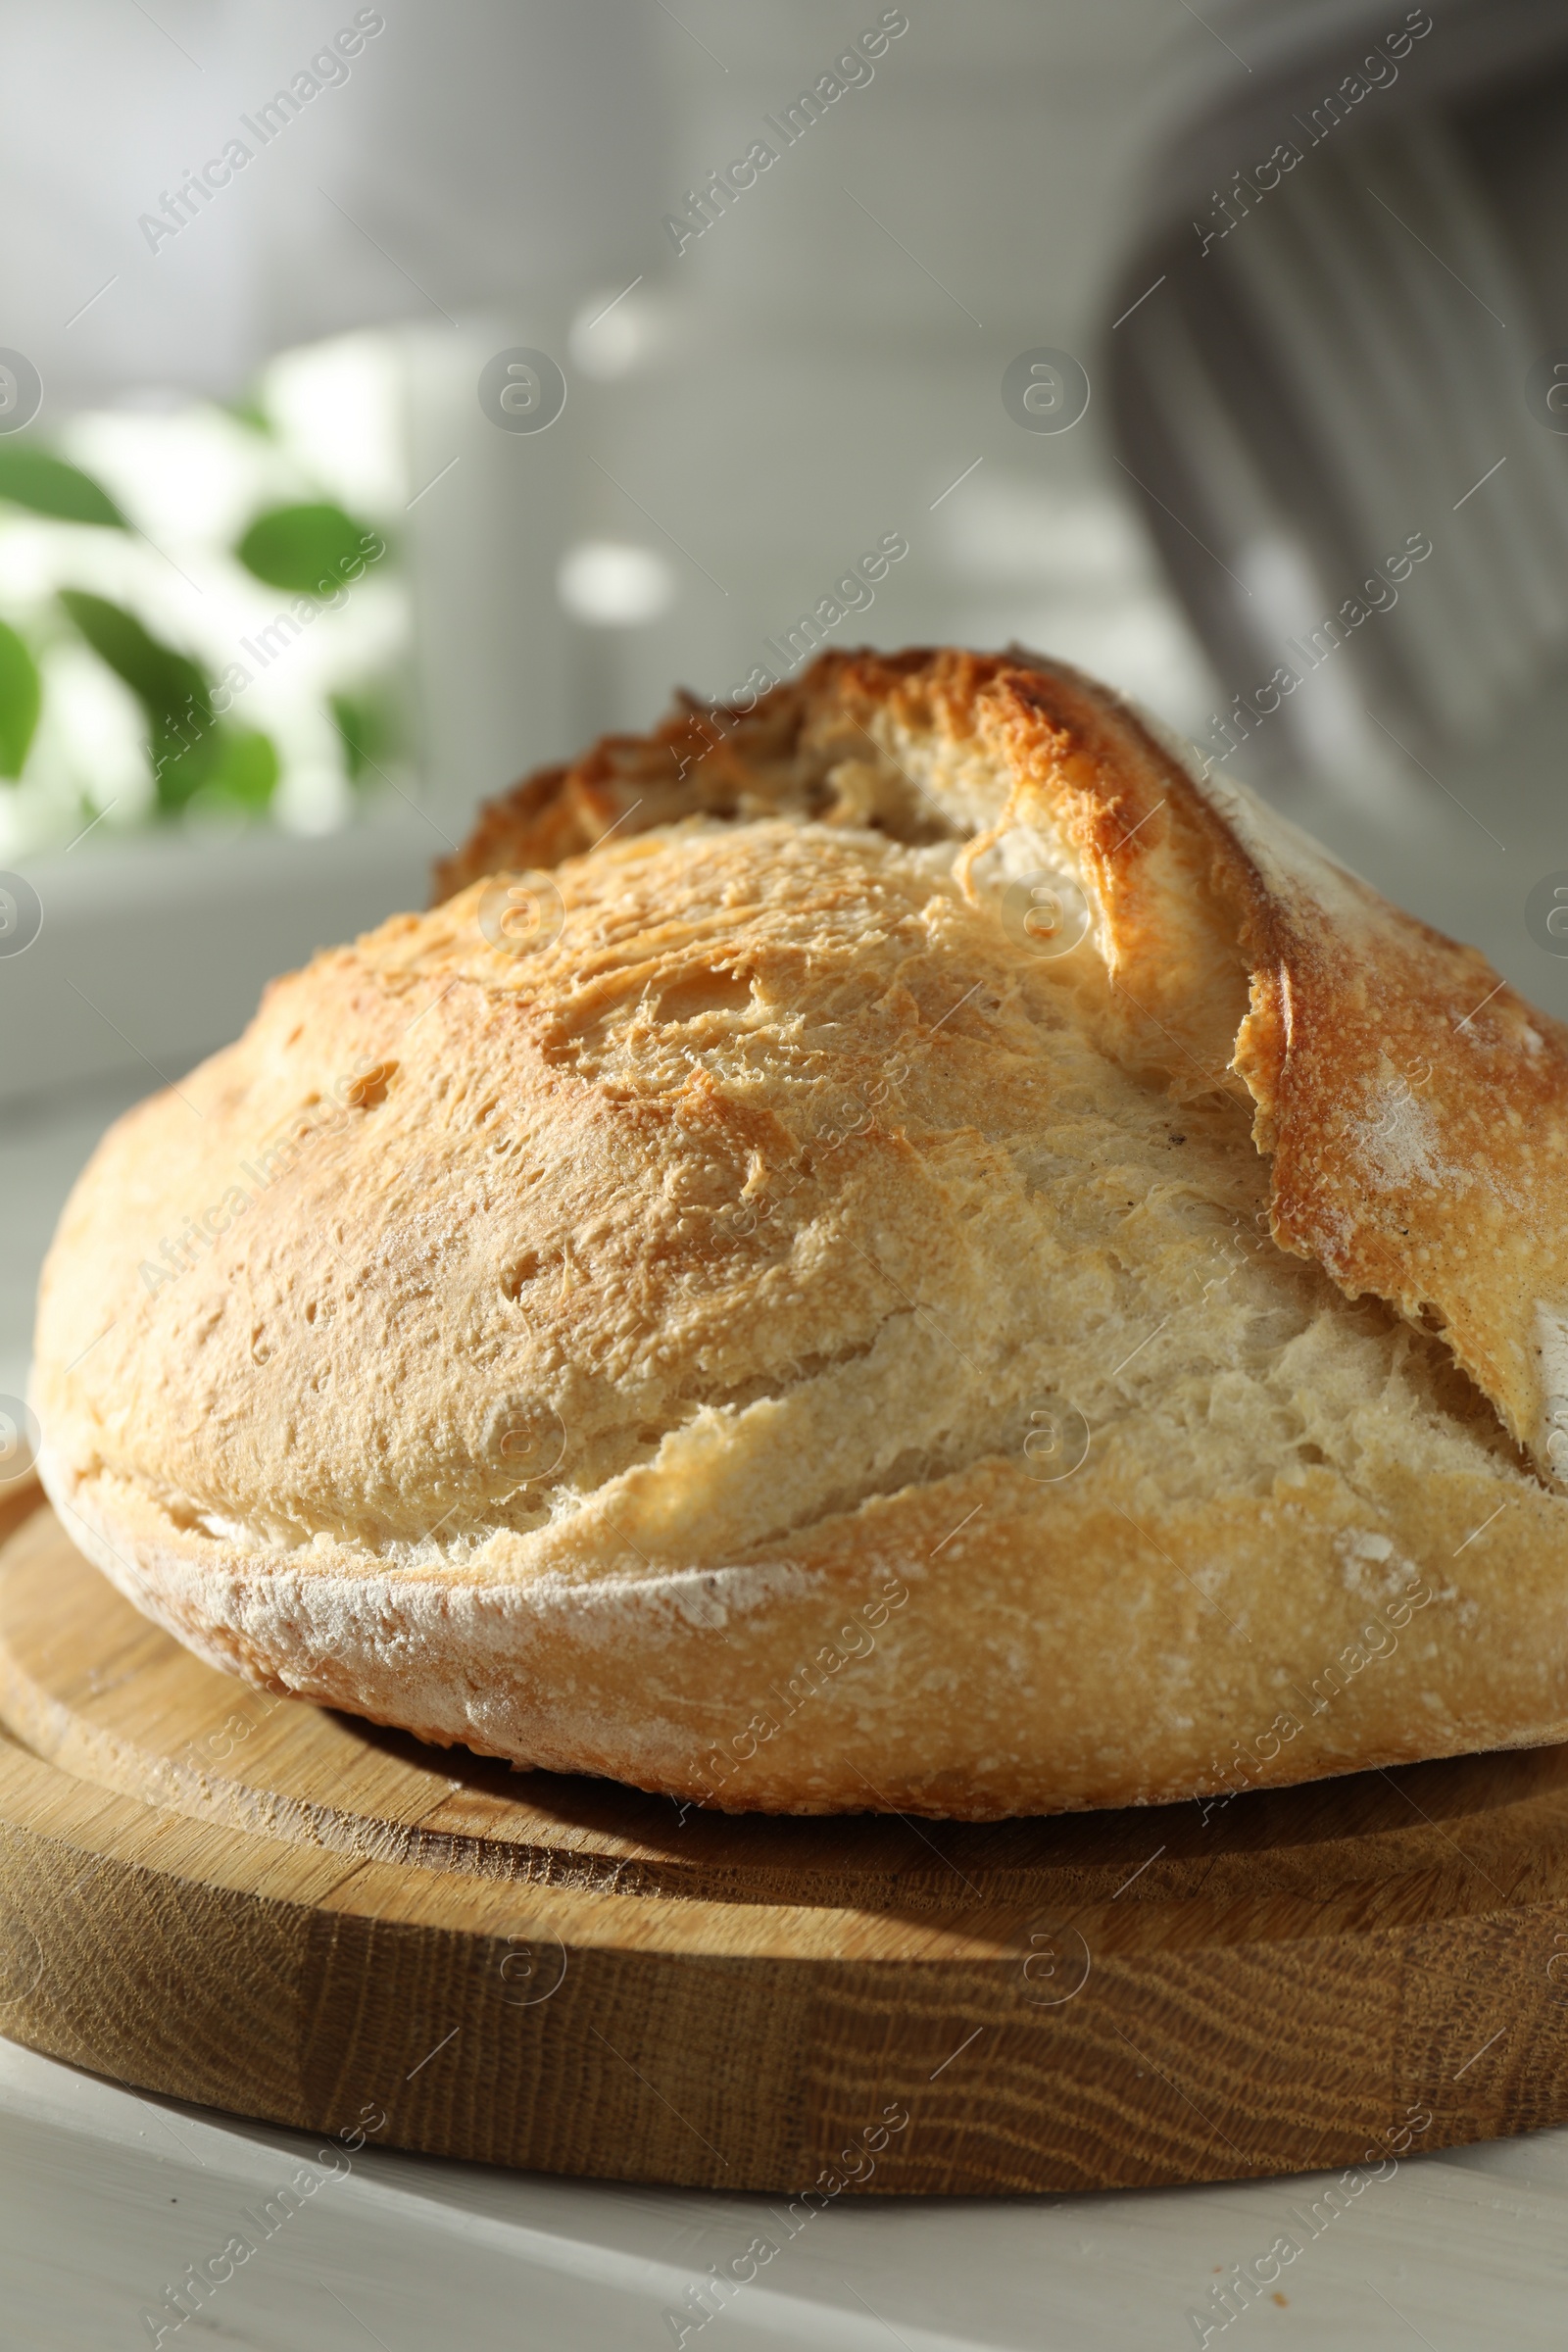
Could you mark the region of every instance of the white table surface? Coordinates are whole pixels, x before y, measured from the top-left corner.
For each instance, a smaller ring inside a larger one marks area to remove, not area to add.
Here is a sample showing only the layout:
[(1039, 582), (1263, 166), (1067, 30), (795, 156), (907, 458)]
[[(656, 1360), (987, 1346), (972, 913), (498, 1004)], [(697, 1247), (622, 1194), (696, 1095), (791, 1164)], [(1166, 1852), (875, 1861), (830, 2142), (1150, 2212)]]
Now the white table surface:
[[(366, 2148), (337, 2180), (326, 2180), (164, 2345), (225, 2344), (269, 2352), (424, 2352), (461, 2344), (465, 2352), (668, 2352), (689, 2289), (769, 2229), (769, 2199), (560, 2180)], [(971, 2346), (1052, 2352), (1172, 2352), (1200, 2341), (1192, 2320), (1228, 2265), (1254, 2263), (1322, 2190), (1324, 2176), (1178, 2189), (1055, 2198), (847, 2200), (821, 2213), (686, 2344), (688, 2352), (791, 2344), (838, 2352), (952, 2352)], [(113, 2352), (154, 2341), (143, 2316), (187, 2268), (218, 2252), (303, 2161), (318, 2172), (317, 2139), (133, 2093), (0, 2042), (0, 2339), (7, 2352)], [(1261, 2298), (1208, 2343), (1305, 2352), (1426, 2344), (1432, 2352), (1557, 2352), (1568, 2332), (1568, 2128), (1515, 2141), (1408, 2158), (1327, 2223), (1280, 2277), (1284, 2305)]]

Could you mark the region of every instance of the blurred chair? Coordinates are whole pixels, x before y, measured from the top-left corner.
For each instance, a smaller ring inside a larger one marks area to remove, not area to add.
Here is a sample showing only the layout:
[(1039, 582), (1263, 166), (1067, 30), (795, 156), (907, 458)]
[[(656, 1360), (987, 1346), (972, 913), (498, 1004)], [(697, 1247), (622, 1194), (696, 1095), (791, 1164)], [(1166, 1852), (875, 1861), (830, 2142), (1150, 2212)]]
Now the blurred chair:
[[(1204, 748), (1245, 747), (1246, 773), (1377, 781), (1480, 739), (1568, 657), (1568, 272), (1559, 226), (1568, 193), (1568, 12), (1555, 0), (1447, 0), (1438, 9), (1246, 2), (1207, 10), (1200, 22), (1231, 60), (1170, 131), (1146, 185), (1141, 218), (1104, 312), (1104, 360), (1121, 464), (1133, 479), (1174, 583), (1227, 689)], [(1425, 540), (1433, 552), (1406, 566), (1402, 551)]]

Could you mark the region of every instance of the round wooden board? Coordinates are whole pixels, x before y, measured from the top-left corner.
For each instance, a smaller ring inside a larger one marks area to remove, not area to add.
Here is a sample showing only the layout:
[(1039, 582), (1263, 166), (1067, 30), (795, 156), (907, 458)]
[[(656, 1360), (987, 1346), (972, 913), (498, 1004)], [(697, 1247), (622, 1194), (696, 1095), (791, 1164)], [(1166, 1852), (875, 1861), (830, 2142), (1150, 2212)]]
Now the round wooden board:
[(597, 1781), (527, 1774), (250, 1689), (204, 1666), (129, 1608), (37, 1507), (0, 1553), (0, 2030), (132, 2085), (328, 2133), (370, 2128), (388, 2144), (557, 2172), (773, 2192), (1009, 2192), (1155, 2184), (1380, 2162), (1384, 2150), (1502, 2136), (1568, 2118), (1568, 1747), (1468, 1758), (1201, 1805), (973, 1826), (876, 1817), (802, 1820), (715, 1816)]

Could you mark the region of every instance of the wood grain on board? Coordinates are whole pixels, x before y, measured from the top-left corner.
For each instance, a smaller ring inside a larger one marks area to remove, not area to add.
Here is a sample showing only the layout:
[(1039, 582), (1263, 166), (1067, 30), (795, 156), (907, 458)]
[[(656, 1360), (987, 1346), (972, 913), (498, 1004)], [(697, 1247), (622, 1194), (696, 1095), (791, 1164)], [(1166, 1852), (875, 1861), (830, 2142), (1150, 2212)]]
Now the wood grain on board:
[(707, 1814), (600, 1781), (524, 1773), (250, 1689), (200, 1663), (120, 1598), (40, 1506), (0, 1548), (0, 2032), (138, 2087), (329, 2133), (377, 2116), (383, 2143), (563, 2173), (830, 2197), (851, 2192), (996, 2193), (1152, 2184), (1375, 2163), (1414, 2128), (1421, 2148), (1498, 2136), (1568, 2119), (1568, 1747), (1481, 1756), (1181, 1807), (973, 1826), (877, 1817), (797, 1820)]

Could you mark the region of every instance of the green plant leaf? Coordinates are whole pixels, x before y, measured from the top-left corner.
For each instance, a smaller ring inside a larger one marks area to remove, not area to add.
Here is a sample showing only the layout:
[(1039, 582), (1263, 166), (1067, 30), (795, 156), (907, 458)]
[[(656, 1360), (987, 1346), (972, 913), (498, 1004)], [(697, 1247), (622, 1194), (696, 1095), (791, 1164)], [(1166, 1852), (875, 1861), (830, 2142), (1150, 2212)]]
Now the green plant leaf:
[(248, 729), (225, 731), (220, 735), (217, 760), (204, 787), (206, 794), (218, 794), (251, 811), (259, 812), (267, 808), (281, 773), (281, 761), (274, 741), (264, 732)]
[(236, 546), (237, 559), (258, 578), (278, 589), (329, 598), (386, 552), (380, 535), (360, 523), (334, 503), (285, 505), (257, 515)]
[(41, 705), (41, 680), (25, 642), (8, 625), (0, 621), (0, 776), (14, 779), (20, 776), (36, 727)]
[(221, 754), (207, 680), (198, 663), (153, 637), (134, 614), (110, 601), (84, 591), (63, 589), (59, 600), (89, 645), (134, 693), (147, 716), (149, 741), (159, 807), (167, 812), (176, 812), (211, 775)]
[(135, 694), (152, 719), (159, 722), (195, 718), (203, 728), (210, 727), (213, 715), (207, 679), (196, 662), (152, 636), (140, 620), (127, 610), (88, 591), (62, 590), (60, 601), (91, 647)]
[(225, 404), (227, 414), (260, 435), (273, 437), (274, 427), (270, 416), (255, 393), (248, 392)]
[(0, 444), (0, 498), (57, 519), (127, 529), (125, 517), (100, 485), (77, 467), (44, 450), (27, 445)]
[(161, 814), (178, 815), (197, 792), (207, 783), (219, 759), (219, 747), (210, 733), (193, 741), (183, 740), (168, 730), (153, 730), (148, 747), (151, 752), (157, 802)]
[(391, 698), (385, 691), (371, 688), (356, 693), (332, 693), (329, 705), (343, 744), (350, 780), (358, 784), (398, 749), (399, 735), (396, 712)]

